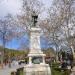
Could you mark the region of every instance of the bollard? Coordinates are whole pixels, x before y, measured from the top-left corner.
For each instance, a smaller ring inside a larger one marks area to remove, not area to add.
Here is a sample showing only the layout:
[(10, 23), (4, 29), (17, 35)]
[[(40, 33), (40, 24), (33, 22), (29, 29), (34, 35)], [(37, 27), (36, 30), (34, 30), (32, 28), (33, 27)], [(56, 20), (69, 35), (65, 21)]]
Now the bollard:
[(24, 67), (17, 69), (17, 71), (16, 75), (24, 75)]
[(16, 75), (16, 72), (14, 71), (10, 73), (12, 74), (10, 75)]

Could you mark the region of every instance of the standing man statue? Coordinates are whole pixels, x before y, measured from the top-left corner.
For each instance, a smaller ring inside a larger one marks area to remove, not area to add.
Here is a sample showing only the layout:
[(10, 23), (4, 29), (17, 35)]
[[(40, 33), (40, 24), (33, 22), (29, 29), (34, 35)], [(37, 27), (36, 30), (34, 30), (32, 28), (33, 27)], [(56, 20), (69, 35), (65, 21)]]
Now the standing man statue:
[(34, 10), (32, 16), (33, 25), (31, 26), (35, 27), (37, 22), (38, 14), (37, 16)]

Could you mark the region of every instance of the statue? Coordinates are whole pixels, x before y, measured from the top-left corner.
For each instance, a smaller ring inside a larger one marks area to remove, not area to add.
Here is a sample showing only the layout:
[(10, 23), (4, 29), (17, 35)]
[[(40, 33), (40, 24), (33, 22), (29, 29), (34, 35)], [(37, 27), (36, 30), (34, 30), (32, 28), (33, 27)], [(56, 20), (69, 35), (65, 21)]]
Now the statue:
[(37, 16), (34, 10), (32, 16), (33, 25), (31, 26), (35, 27), (37, 22), (38, 14)]
[(46, 55), (42, 53), (44, 52), (41, 51), (41, 44), (40, 40), (41, 32), (42, 31), (40, 27), (36, 27), (36, 26), (38, 15), (34, 14), (36, 13), (34, 12), (33, 11), (32, 18), (33, 23), (31, 28), (29, 29), (30, 33), (30, 50), (28, 54), (28, 59), (29, 57), (28, 61), (29, 60), (27, 65), (24, 66), (24, 72), (25, 74), (23, 75), (39, 75), (37, 74), (42, 75), (44, 74), (45, 75), (51, 75), (51, 70), (49, 65), (47, 63), (46, 65), (45, 58)]

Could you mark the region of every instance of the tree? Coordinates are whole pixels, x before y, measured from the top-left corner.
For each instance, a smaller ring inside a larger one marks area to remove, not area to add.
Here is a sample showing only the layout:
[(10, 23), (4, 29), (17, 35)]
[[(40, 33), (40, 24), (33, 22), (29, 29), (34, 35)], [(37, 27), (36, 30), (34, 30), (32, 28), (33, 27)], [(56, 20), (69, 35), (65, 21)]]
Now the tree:
[[(60, 1), (55, 0), (54, 2), (54, 6), (55, 5), (57, 10), (58, 10), (60, 15), (58, 15), (63, 17), (61, 17), (63, 22), (62, 21), (61, 30), (63, 30), (64, 35), (65, 39), (66, 40), (68, 41), (66, 42), (69, 42), (69, 40), (67, 40), (68, 38), (68, 37), (72, 36), (71, 35), (74, 31), (74, 29), (73, 29), (75, 26), (74, 25), (74, 21), (73, 23), (75, 15), (75, 11), (74, 8), (75, 8), (74, 4), (75, 4), (74, 0), (58, 0)], [(71, 33), (71, 31), (72, 31), (72, 32)]]
[[(24, 38), (25, 36), (26, 34), (28, 38), (29, 36), (29, 29), (32, 25), (33, 24), (32, 19), (32, 15), (34, 11), (39, 17), (39, 14), (41, 14), (43, 10), (43, 4), (38, 0), (23, 0), (23, 2), (22, 11), (21, 9), (22, 13), (21, 15), (17, 15), (18, 21), (19, 26), (23, 29), (20, 30), (22, 31), (21, 35), (22, 33)], [(26, 49), (27, 45), (26, 42), (21, 42), (20, 46), (21, 44), (20, 49), (22, 48), (23, 50), (25, 46)], [(29, 39), (26, 40), (29, 41)], [(39, 11), (39, 9), (40, 9), (40, 10)]]
[(45, 35), (47, 40), (49, 41), (49, 45), (53, 44), (53, 42), (55, 47), (56, 45), (56, 51), (62, 48), (60, 48), (60, 47), (65, 44), (66, 46), (70, 46), (71, 42), (70, 41), (72, 40), (68, 40), (69, 38), (72, 34), (72, 32), (74, 36), (74, 34), (75, 30), (74, 32), (75, 26), (74, 20), (75, 14), (75, 8), (74, 10), (75, 6), (74, 4), (75, 4), (74, 0), (53, 0), (53, 1), (52, 5), (48, 11), (48, 16), (45, 20), (40, 22), (41, 28), (43, 29), (44, 35)]
[(23, 34), (22, 33), (21, 28), (18, 24), (16, 16), (15, 18), (10, 14), (9, 14), (6, 16), (5, 17), (2, 21), (2, 19), (0, 19), (0, 38), (3, 48), (4, 48), (2, 52), (2, 58), (5, 58), (6, 56), (6, 52), (5, 47), (6, 49), (6, 44), (7, 44), (13, 39), (17, 38), (17, 39), (21, 38)]
[[(43, 5), (39, 0), (23, 0), (22, 13), (22, 14), (18, 16), (19, 23), (22, 25), (25, 30), (29, 30), (27, 29), (33, 24), (32, 21), (32, 15), (35, 10), (35, 14), (36, 13), (39, 15), (41, 12), (42, 14), (43, 8), (42, 9)], [(39, 11), (39, 9), (40, 9), (40, 10)]]

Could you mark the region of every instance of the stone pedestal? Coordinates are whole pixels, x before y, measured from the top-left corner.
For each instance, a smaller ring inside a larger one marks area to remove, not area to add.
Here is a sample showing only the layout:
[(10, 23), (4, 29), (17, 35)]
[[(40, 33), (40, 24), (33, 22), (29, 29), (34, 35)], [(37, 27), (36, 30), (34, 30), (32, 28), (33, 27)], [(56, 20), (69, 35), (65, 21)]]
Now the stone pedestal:
[(51, 75), (51, 70), (48, 64), (45, 63), (45, 56), (47, 55), (43, 54), (42, 50), (41, 52), (40, 41), (41, 29), (36, 27), (32, 27), (30, 30), (30, 51), (28, 55), (29, 59), (29, 64), (25, 66), (24, 70), (25, 74), (26, 75)]
[(28, 55), (29, 59), (29, 64), (32, 64), (32, 60), (34, 57), (37, 58), (41, 57), (42, 58), (42, 62), (39, 62), (45, 64), (45, 56), (47, 55), (43, 54), (42, 50), (41, 52), (40, 41), (41, 29), (36, 27), (32, 27), (30, 30), (30, 51)]
[(51, 75), (51, 70), (48, 64), (35, 64), (29, 65), (29, 64), (25, 66), (24, 69), (24, 75)]

